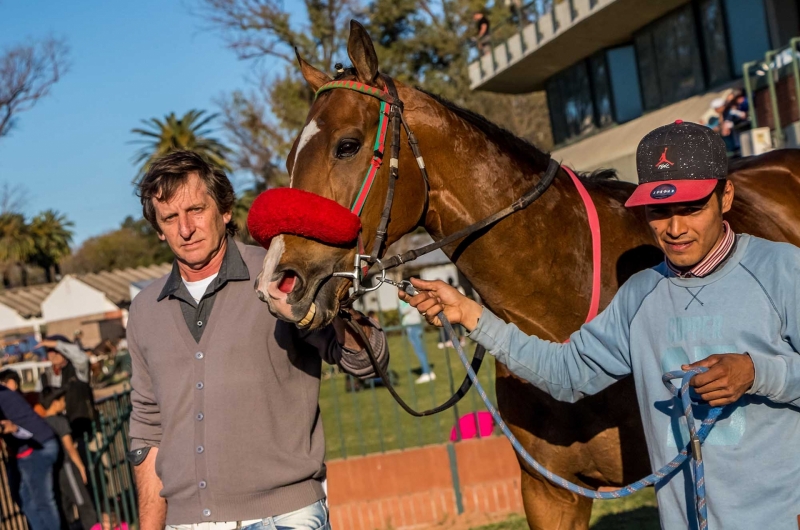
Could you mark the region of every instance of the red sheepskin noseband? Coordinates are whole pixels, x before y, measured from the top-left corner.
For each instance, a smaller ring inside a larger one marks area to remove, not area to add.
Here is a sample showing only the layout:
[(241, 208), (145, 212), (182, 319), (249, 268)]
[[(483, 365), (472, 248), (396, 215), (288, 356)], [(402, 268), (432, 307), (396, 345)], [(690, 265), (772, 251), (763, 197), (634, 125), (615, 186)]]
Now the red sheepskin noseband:
[(332, 200), (310, 192), (293, 188), (276, 188), (261, 193), (254, 201), (249, 212), (247, 223), (250, 234), (263, 248), (268, 248), (272, 238), (281, 234), (290, 234), (312, 239), (332, 245), (345, 245), (355, 241), (361, 228), (360, 218), (345, 207)]

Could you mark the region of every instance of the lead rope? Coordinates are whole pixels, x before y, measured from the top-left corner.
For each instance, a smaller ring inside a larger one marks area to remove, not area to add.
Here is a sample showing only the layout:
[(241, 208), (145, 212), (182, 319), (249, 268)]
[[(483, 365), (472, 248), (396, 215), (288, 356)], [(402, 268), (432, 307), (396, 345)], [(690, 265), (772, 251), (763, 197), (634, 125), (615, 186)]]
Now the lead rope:
[[(484, 390), (453, 329), (443, 311), (438, 316), (459, 357), (467, 372), (467, 377), (475, 388), (492, 417), (519, 456), (536, 471), (554, 484), (584, 497), (601, 500), (616, 499), (628, 496), (649, 486), (657, 484), (667, 479), (692, 455), (692, 469), (694, 477), (694, 487), (695, 501), (699, 530), (708, 530), (707, 511), (703, 463), (701, 447), (725, 407), (711, 407), (706, 418), (702, 420), (699, 432), (695, 426), (689, 384), (694, 375), (706, 372), (708, 368), (700, 367), (685, 371), (678, 370), (665, 373), (661, 380), (673, 396), (680, 398), (690, 435), (690, 443), (672, 460), (650, 475), (624, 487), (611, 491), (599, 491), (588, 489), (570, 482), (548, 470), (528, 453), (503, 420)], [(346, 323), (362, 340), (371, 363), (376, 372), (387, 382), (385, 372), (379, 364), (368, 338), (360, 326), (346, 319)], [(406, 406), (393, 389), (389, 387), (390, 392), (406, 411), (418, 416), (427, 414), (416, 413)], [(411, 296), (420, 294), (409, 284), (404, 291)], [(681, 386), (677, 389), (671, 382), (676, 379), (681, 379)], [(479, 344), (476, 349), (483, 349)]]
[[(696, 513), (700, 530), (707, 530), (707, 510), (705, 494), (704, 467), (700, 447), (707, 437), (724, 407), (712, 407), (708, 415), (702, 422), (699, 433), (696, 429), (689, 389), (691, 378), (708, 370), (704, 367), (695, 368), (684, 372), (679, 370), (665, 373), (662, 377), (662, 382), (673, 395), (680, 398), (684, 408), (683, 413), (689, 429), (691, 441), (674, 459), (655, 472), (636, 482), (613, 491), (604, 492), (588, 489), (572, 483), (548, 470), (528, 453), (507, 426), (490, 400), (467, 361), (466, 355), (457, 340), (453, 328), (442, 311), (438, 316), (455, 349), (471, 380), (486, 407), (512, 445), (515, 451), (534, 469), (551, 482), (574, 493), (588, 498), (605, 500), (626, 497), (651, 485), (655, 485), (665, 480), (686, 461), (691, 451), (693, 467)], [(674, 379), (682, 379), (681, 388), (676, 388), (672, 383)]]

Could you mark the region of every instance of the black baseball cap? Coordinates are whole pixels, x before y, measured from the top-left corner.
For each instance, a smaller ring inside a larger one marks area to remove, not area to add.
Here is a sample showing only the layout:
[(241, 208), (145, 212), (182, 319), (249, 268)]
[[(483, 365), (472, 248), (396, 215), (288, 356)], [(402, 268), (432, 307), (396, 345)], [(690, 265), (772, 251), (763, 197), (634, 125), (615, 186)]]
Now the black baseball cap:
[(671, 124), (660, 127), (647, 134), (638, 145), (636, 159), (639, 185), (625, 204), (626, 207), (669, 203), (692, 202), (705, 198), (711, 194), (719, 180), (727, 178), (728, 164), (725, 144), (719, 134), (707, 127), (699, 124), (678, 120)]

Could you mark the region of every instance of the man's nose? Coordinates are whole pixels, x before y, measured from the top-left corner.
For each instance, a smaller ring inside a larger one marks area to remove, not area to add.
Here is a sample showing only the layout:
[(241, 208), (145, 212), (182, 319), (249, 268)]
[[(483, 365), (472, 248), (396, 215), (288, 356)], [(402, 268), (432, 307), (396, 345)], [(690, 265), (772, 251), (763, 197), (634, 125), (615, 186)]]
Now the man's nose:
[(194, 224), (188, 216), (186, 218), (180, 219), (179, 228), (180, 234), (182, 238), (187, 239), (191, 238), (195, 230)]
[(681, 216), (676, 215), (670, 218), (667, 230), (667, 232), (670, 237), (677, 238), (684, 234), (686, 231), (686, 227)]

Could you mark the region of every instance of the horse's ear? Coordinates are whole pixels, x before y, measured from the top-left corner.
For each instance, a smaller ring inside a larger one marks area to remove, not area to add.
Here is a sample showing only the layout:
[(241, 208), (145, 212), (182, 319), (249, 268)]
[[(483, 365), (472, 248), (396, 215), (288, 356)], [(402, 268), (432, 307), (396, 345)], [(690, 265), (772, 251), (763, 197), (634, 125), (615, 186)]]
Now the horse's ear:
[(332, 81), (332, 78), (323, 72), (319, 70), (304, 60), (297, 49), (295, 48), (296, 57), (300, 65), (302, 75), (315, 93), (322, 85)]
[(351, 19), (350, 28), (350, 33), (348, 45), (348, 55), (357, 72), (359, 80), (366, 84), (372, 84), (377, 76), (378, 70), (378, 59), (372, 41), (364, 27), (357, 21)]

